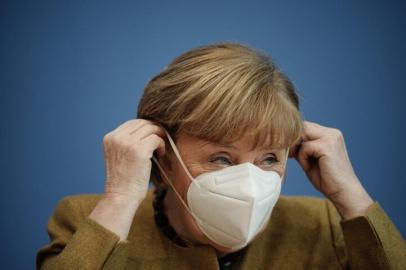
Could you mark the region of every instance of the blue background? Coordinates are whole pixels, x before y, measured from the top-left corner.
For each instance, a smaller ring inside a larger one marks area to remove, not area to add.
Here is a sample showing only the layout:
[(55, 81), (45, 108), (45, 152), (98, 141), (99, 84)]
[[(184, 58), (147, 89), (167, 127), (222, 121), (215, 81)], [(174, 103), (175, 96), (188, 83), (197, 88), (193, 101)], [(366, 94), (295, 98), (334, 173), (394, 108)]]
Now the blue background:
[[(3, 269), (33, 269), (36, 251), (48, 242), (46, 224), (58, 201), (65, 195), (102, 192), (104, 179), (102, 137), (123, 122), (135, 117), (137, 104), (146, 83), (176, 56), (193, 47), (217, 41), (239, 41), (265, 51), (272, 56), (281, 69), (292, 79), (299, 91), (304, 118), (328, 126), (339, 128), (344, 133), (350, 157), (355, 170), (372, 197), (382, 205), (404, 236), (406, 235), (405, 159), (405, 74), (406, 68), (405, 7), (400, 1), (146, 1), (26, 1), (0, 1), (1, 49), (0, 73), (1, 161), (1, 253)], [(288, 163), (288, 177), (282, 192), (288, 194), (305, 194), (319, 196), (294, 160)]]

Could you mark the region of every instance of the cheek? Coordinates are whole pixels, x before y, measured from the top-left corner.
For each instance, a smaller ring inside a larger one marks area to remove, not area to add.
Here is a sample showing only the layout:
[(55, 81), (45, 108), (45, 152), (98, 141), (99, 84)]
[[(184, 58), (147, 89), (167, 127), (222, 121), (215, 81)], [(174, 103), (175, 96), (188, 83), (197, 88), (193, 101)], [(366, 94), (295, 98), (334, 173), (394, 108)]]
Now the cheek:
[(177, 164), (173, 169), (172, 180), (176, 189), (179, 193), (183, 199), (186, 199), (187, 191), (191, 182), (191, 181), (181, 165), (179, 164), (180, 165)]
[[(187, 194), (189, 187), (192, 183), (193, 180), (189, 177), (180, 163), (177, 163), (173, 168), (173, 172), (172, 176), (174, 183), (176, 189), (184, 200), (186, 203), (187, 199)], [(199, 162), (193, 162), (189, 160), (185, 160), (186, 165), (191, 175), (194, 179), (203, 173), (212, 171), (204, 166)]]
[(275, 166), (271, 169), (274, 171), (278, 173), (278, 174), (281, 178), (285, 176), (283, 175), (287, 172), (285, 171), (284, 170), (284, 166), (283, 164), (279, 165), (279, 164)]

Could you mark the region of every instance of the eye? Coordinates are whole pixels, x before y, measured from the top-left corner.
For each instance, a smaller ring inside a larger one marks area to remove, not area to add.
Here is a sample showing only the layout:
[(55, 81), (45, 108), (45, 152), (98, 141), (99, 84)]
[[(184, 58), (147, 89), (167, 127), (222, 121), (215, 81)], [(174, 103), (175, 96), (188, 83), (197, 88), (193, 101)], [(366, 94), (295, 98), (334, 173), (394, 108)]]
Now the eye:
[(215, 156), (211, 158), (210, 159), (209, 161), (216, 164), (225, 165), (232, 165), (232, 162), (230, 158), (226, 156), (222, 155), (220, 156)]
[(266, 156), (264, 160), (263, 159), (263, 164), (266, 165), (273, 165), (273, 164), (278, 162), (278, 160), (275, 155), (271, 154), (271, 155)]

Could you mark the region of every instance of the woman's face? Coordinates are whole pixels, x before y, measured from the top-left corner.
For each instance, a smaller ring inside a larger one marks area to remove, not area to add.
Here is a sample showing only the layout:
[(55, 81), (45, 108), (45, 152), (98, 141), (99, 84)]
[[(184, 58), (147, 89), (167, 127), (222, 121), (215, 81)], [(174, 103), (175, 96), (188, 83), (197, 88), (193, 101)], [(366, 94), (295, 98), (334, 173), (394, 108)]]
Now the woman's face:
[[(246, 135), (237, 140), (232, 143), (224, 145), (199, 139), (183, 133), (178, 135), (176, 145), (183, 160), (191, 175), (195, 178), (201, 174), (248, 162), (253, 164), (264, 170), (271, 170), (275, 171), (283, 178), (286, 156), (286, 149), (272, 149), (272, 147), (258, 147), (253, 150), (251, 149), (254, 141), (252, 136)], [(181, 203), (172, 189), (168, 188), (164, 203), (170, 223), (181, 237), (195, 244), (209, 244), (216, 248), (219, 252), (230, 252), (227, 248), (219, 246), (210, 240), (201, 232), (193, 218)], [(165, 171), (185, 203), (187, 203), (187, 194), (188, 188), (192, 181), (187, 175), (174, 153), (172, 152), (168, 159), (170, 165), (164, 166)]]

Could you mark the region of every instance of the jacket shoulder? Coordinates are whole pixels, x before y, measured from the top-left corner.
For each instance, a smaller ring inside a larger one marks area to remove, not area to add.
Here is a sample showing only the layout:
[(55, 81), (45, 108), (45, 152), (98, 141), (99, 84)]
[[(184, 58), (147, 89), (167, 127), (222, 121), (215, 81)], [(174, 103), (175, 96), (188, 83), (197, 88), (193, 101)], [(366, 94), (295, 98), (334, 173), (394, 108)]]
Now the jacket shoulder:
[(274, 213), (276, 219), (285, 224), (297, 227), (313, 229), (316, 227), (333, 225), (330, 223), (338, 223), (339, 219), (339, 215), (330, 201), (327, 199), (309, 196), (292, 196), (282, 195), (275, 206)]
[[(79, 217), (88, 216), (92, 211), (102, 197), (104, 195), (100, 193), (96, 193), (92, 194), (90, 193), (88, 194), (82, 194), (68, 195), (61, 198), (57, 205), (55, 210), (56, 214), (60, 213), (65, 214), (73, 214)], [(153, 190), (148, 190), (146, 197), (139, 207), (138, 211), (141, 211), (141, 209), (148, 208), (152, 203), (153, 194)], [(146, 209), (147, 212), (151, 209)]]

